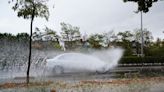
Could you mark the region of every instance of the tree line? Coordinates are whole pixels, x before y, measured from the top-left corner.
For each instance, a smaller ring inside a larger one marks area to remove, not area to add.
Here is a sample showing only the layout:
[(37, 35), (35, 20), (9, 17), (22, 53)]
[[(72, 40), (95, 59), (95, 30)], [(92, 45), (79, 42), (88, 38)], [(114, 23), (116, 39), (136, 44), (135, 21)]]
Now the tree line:
[[(63, 41), (67, 50), (73, 50), (77, 48), (96, 49), (106, 49), (114, 47), (120, 47), (126, 50), (124, 56), (128, 56), (139, 55), (140, 53), (141, 38), (141, 34), (140, 29), (135, 29), (132, 31), (126, 31), (115, 33), (115, 31), (113, 30), (106, 32), (90, 34), (82, 34), (80, 31), (80, 27), (73, 26), (70, 24), (62, 22), (61, 25), (61, 31), (59, 35), (56, 31), (55, 31), (52, 29), (47, 27), (47, 26), (43, 29), (35, 28), (35, 30), (32, 35), (32, 47), (36, 49), (42, 49), (51, 47), (52, 49), (56, 49), (60, 50), (61, 48), (60, 41)], [(164, 53), (162, 53), (164, 46), (164, 40), (163, 40), (159, 38), (155, 41), (152, 39), (154, 39), (151, 32), (147, 29), (146, 28), (143, 30), (144, 36), (144, 50), (145, 56), (152, 56), (160, 54), (164, 56)], [(29, 39), (29, 34), (25, 33), (18, 33), (17, 35), (13, 35), (9, 33), (0, 33), (0, 35), (1, 43), (5, 41), (10, 42), (18, 42), (24, 44), (25, 42), (27, 46)], [(47, 44), (44, 43), (49, 43)]]

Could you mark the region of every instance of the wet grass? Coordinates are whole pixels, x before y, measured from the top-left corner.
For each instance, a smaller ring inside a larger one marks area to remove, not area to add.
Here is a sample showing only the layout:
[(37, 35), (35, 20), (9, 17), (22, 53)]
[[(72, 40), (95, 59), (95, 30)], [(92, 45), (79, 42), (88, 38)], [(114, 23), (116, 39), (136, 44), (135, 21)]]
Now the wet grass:
[[(44, 81), (42, 82), (38, 81), (34, 82), (34, 81), (27, 85), (25, 82), (19, 83), (20, 82), (14, 83), (6, 83), (0, 84), (0, 92), (164, 92), (164, 88), (163, 90), (164, 84), (164, 76), (144, 76), (139, 74), (129, 75), (127, 74), (123, 77), (111, 79), (110, 78), (106, 79), (101, 78), (99, 79), (87, 79), (87, 76), (86, 79), (76, 80), (69, 80), (69, 78), (65, 77), (63, 78), (65, 79), (60, 78), (59, 80), (48, 81)], [(68, 81), (66, 80), (67, 78), (68, 80)]]

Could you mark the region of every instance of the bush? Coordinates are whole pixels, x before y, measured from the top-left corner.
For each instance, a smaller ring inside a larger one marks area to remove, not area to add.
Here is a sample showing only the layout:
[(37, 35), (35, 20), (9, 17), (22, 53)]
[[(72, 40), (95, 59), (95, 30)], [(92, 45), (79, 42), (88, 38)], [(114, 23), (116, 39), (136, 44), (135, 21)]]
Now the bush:
[(61, 46), (57, 43), (55, 43), (54, 46), (54, 48), (59, 49), (61, 49)]
[(164, 63), (164, 57), (163, 56), (161, 57), (152, 57), (148, 56), (144, 57), (130, 56), (126, 57), (121, 58), (120, 62), (119, 60), (119, 64), (139, 64), (142, 63), (140, 64), (145, 63)]

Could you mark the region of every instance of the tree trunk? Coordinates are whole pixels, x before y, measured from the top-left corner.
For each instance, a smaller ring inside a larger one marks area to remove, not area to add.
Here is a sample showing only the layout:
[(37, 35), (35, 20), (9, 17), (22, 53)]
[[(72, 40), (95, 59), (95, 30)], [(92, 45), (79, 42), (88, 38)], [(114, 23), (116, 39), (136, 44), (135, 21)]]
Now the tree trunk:
[(29, 52), (28, 65), (27, 72), (27, 76), (26, 80), (27, 84), (29, 83), (29, 79), (30, 77), (29, 76), (31, 63), (31, 54), (32, 50), (31, 52), (32, 42), (32, 36), (33, 24), (34, 16), (34, 12), (31, 18), (30, 32), (30, 36), (29, 47)]

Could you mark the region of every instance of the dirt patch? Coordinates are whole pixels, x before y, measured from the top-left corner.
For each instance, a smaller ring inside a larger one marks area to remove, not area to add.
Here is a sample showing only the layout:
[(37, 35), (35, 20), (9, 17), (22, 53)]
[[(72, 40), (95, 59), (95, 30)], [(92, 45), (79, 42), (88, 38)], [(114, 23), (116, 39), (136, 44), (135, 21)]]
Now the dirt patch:
[(30, 82), (29, 84), (25, 83), (8, 83), (0, 84), (0, 89), (5, 89), (12, 88), (25, 87), (29, 87), (42, 86), (48, 86), (53, 83), (52, 81), (48, 81), (46, 82)]
[[(107, 92), (103, 90), (120, 90), (121, 88), (121, 91), (110, 91), (113, 92), (132, 92), (132, 90), (138, 90), (138, 92), (147, 92), (142, 90), (148, 90), (148, 92), (151, 87), (152, 85), (162, 83), (161, 85), (163, 86), (164, 84), (164, 77), (154, 77), (148, 78), (144, 77), (146, 78), (142, 78), (122, 79), (114, 79), (102, 80), (104, 79), (98, 80), (80, 80), (77, 82), (72, 82), (74, 81), (69, 82), (65, 81), (61, 80), (63, 81), (58, 80), (53, 82), (52, 81), (40, 82), (32, 82), (27, 85), (26, 83), (8, 83), (0, 84), (0, 89), (17, 88), (34, 87), (45, 87), (50, 88), (50, 92), (51, 91), (55, 90), (56, 92), (60, 91), (61, 92), (67, 92), (67, 90), (70, 90), (70, 92), (77, 92), (77, 90), (88, 90), (87, 91), (88, 92), (92, 91), (97, 92)], [(79, 92), (83, 92), (84, 91), (79, 91)], [(93, 91), (95, 90), (97, 90), (98, 91)], [(152, 92), (154, 91), (149, 91)], [(160, 85), (159, 87), (161, 87)], [(123, 90), (125, 91), (122, 91)]]

